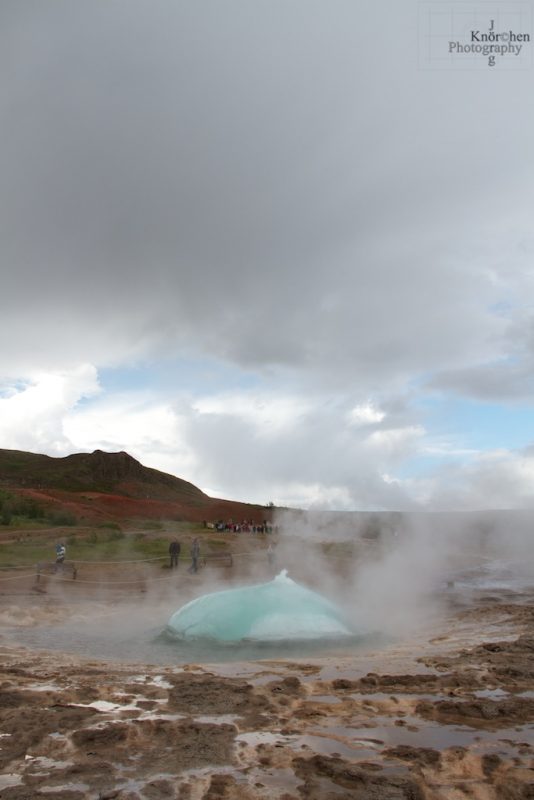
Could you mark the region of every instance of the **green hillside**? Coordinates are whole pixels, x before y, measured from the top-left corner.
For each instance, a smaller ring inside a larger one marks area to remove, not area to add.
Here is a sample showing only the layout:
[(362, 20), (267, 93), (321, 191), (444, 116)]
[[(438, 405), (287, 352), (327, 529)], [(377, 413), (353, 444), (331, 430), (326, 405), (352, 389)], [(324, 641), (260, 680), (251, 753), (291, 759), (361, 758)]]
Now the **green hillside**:
[(125, 452), (111, 453), (96, 450), (92, 453), (79, 453), (60, 458), (14, 450), (0, 449), (0, 486), (22, 488), (62, 490), (72, 492), (101, 492), (110, 493), (119, 492), (123, 495), (133, 497), (150, 495), (152, 498), (193, 502), (205, 501), (207, 497), (202, 491), (189, 482), (143, 465)]

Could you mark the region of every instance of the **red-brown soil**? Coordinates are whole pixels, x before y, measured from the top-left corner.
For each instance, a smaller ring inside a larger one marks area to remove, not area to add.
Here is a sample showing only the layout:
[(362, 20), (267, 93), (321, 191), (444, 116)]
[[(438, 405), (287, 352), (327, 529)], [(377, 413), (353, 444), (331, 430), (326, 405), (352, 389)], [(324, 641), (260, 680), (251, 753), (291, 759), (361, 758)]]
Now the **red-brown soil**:
[(88, 524), (105, 520), (117, 521), (134, 520), (156, 520), (163, 519), (194, 522), (224, 520), (242, 521), (253, 520), (257, 525), (272, 518), (272, 510), (268, 507), (209, 497), (194, 485), (182, 479), (144, 466), (126, 453), (105, 453), (98, 450), (90, 454), (76, 454), (63, 458), (0, 449), (0, 487), (15, 497), (32, 500), (47, 512), (65, 512), (75, 517), (79, 524)]

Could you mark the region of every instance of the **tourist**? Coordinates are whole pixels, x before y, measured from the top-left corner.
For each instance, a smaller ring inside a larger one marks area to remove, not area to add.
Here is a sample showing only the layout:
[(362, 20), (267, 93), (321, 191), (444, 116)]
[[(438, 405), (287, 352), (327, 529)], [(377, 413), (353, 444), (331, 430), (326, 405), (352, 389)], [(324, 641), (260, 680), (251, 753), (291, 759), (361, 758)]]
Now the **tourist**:
[(56, 545), (56, 564), (63, 564), (65, 559), (66, 553), (66, 549), (65, 544), (61, 543)]
[(56, 546), (56, 557), (54, 569), (54, 572), (57, 572), (58, 570), (62, 571), (65, 559), (66, 553), (66, 546), (62, 543), (58, 543)]
[(190, 567), (189, 572), (193, 573), (197, 573), (198, 569), (198, 564), (200, 553), (200, 546), (199, 539), (195, 538), (192, 543), (191, 548), (191, 554), (192, 562)]
[(178, 563), (180, 551), (181, 547), (179, 542), (175, 539), (169, 544), (170, 568), (172, 569), (178, 567)]

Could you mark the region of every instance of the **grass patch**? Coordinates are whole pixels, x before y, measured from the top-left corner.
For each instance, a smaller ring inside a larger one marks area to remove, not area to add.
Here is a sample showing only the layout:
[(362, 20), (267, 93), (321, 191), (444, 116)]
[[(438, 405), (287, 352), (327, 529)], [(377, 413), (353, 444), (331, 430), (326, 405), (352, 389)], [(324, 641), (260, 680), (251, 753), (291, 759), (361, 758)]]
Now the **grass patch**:
[(129, 532), (108, 527), (96, 527), (89, 531), (85, 528), (69, 530), (68, 534), (51, 531), (45, 534), (28, 532), (19, 541), (0, 543), (0, 570), (16, 567), (26, 567), (31, 571), (38, 562), (55, 562), (55, 548), (58, 541), (66, 544), (66, 560), (70, 562), (129, 561), (162, 558), (161, 565), (167, 564), (169, 543), (175, 536), (181, 544), (180, 562), (190, 561), (190, 541), (193, 536), (199, 536), (202, 554), (213, 552), (225, 552), (235, 545), (235, 540), (228, 541), (211, 537), (203, 536), (195, 523), (184, 523), (179, 530), (158, 535), (152, 531), (148, 532), (135, 531)]
[(151, 531), (153, 530), (157, 531), (165, 529), (163, 523), (156, 521), (147, 521), (142, 524), (143, 530)]
[(218, 539), (213, 539), (209, 538), (211, 539), (206, 540), (206, 544), (213, 550), (228, 550), (229, 542), (224, 540)]
[(20, 541), (0, 544), (0, 569), (25, 566), (31, 569), (36, 563), (55, 561), (55, 545), (60, 541), (64, 541), (67, 547), (66, 561), (124, 561), (168, 557), (168, 539), (158, 538), (147, 538), (126, 534), (121, 531), (110, 531), (106, 533), (102, 531), (92, 531), (87, 535), (76, 537), (60, 537), (54, 536), (34, 538), (28, 537)]
[(60, 509), (51, 509), (50, 505), (46, 507), (30, 498), (18, 496), (5, 490), (0, 490), (0, 525), (18, 527), (39, 523), (51, 526), (73, 526), (77, 524), (77, 520), (74, 514), (66, 510)]

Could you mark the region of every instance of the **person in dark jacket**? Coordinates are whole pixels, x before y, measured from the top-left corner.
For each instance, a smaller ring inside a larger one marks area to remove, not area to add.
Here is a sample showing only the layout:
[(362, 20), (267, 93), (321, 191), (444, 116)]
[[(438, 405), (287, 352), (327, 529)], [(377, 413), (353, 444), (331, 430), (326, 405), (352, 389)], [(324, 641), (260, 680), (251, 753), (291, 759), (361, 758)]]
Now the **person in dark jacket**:
[(169, 548), (170, 564), (170, 568), (178, 568), (178, 563), (180, 551), (180, 543), (175, 539), (170, 543)]

